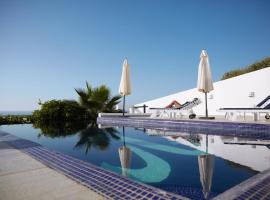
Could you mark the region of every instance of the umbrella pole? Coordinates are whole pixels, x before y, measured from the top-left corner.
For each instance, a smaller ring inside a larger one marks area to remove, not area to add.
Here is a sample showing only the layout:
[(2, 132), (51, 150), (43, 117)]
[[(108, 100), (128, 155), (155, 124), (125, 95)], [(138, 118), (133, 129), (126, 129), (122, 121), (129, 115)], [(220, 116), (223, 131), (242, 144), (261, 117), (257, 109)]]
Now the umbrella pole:
[(207, 102), (207, 92), (205, 92), (205, 101), (206, 115), (206, 119), (208, 117), (208, 113)]
[(123, 137), (124, 147), (125, 145), (125, 127), (123, 125)]
[(125, 94), (123, 97), (123, 115), (124, 117), (125, 107)]
[(208, 133), (206, 136), (206, 154), (208, 154)]

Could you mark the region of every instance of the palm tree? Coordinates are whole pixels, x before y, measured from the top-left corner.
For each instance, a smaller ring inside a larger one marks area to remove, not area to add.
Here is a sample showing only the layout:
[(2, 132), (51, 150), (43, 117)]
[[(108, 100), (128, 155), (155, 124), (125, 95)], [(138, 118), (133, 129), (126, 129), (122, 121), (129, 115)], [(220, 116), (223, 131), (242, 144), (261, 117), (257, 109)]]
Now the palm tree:
[(88, 110), (90, 117), (91, 120), (95, 121), (98, 116), (99, 111), (100, 112), (115, 112), (115, 107), (120, 101), (121, 97), (122, 96), (118, 95), (111, 97), (111, 93), (109, 88), (107, 86), (103, 85), (99, 87), (93, 88), (87, 81), (86, 83), (86, 89), (75, 89), (79, 96), (79, 103)]

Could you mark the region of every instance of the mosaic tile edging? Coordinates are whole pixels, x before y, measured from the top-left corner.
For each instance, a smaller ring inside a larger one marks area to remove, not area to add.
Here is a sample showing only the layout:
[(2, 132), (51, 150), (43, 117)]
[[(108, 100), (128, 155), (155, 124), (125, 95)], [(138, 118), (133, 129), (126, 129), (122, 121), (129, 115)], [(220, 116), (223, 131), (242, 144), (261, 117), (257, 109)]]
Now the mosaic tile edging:
[(170, 120), (152, 119), (129, 117), (100, 117), (96, 120), (99, 124), (107, 126), (127, 126), (131, 127), (140, 128), (159, 129), (171, 131), (176, 131), (192, 133), (206, 133), (210, 135), (218, 135), (244, 137), (249, 137), (259, 139), (270, 139), (270, 125), (266, 124), (243, 123), (229, 122), (220, 122), (192, 120)]
[(111, 199), (136, 199), (147, 200), (151, 199), (156, 200), (165, 200), (169, 199), (174, 200), (182, 199), (184, 200), (189, 199), (179, 195), (164, 191), (160, 189), (140, 183), (134, 181), (127, 178), (106, 170), (98, 167), (94, 165), (72, 157), (59, 152), (50, 150), (34, 142), (28, 140), (22, 139), (16, 136), (6, 133), (0, 132), (0, 142), (4, 142), (13, 147), (29, 155), (35, 159), (39, 161), (45, 165), (59, 172), (64, 175), (96, 192), (106, 198)]
[(268, 169), (254, 176), (226, 191), (212, 199), (215, 200), (224, 200), (224, 199), (228, 200), (232, 199), (237, 200), (254, 199), (258, 200), (259, 199), (270, 200), (270, 169)]

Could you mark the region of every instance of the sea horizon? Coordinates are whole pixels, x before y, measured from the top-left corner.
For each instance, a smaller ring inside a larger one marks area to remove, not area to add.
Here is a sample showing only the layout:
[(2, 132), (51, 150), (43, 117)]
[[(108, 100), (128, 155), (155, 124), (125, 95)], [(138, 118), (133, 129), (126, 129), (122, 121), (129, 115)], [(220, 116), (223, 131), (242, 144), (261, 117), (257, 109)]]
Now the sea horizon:
[(0, 111), (0, 115), (31, 115), (33, 112), (34, 111)]

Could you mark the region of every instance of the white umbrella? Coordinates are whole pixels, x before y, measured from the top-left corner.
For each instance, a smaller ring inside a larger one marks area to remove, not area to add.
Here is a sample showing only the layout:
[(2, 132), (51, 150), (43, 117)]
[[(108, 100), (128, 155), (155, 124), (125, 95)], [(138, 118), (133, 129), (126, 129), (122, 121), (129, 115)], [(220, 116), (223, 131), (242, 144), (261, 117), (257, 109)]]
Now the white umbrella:
[(206, 118), (208, 118), (207, 100), (207, 93), (213, 90), (213, 85), (211, 71), (208, 56), (206, 50), (202, 50), (200, 57), (200, 60), (198, 72), (198, 76), (197, 87), (200, 92), (204, 92), (205, 94), (205, 102), (206, 114)]
[(125, 105), (125, 96), (129, 95), (130, 93), (131, 95), (131, 90), (130, 77), (129, 66), (127, 58), (126, 58), (123, 63), (122, 73), (119, 89), (119, 93), (122, 97), (123, 95), (123, 115), (124, 117)]
[(198, 156), (198, 160), (200, 176), (200, 180), (203, 188), (203, 192), (205, 199), (207, 199), (209, 194), (211, 190), (212, 181), (214, 166), (214, 156), (209, 154), (205, 155), (200, 155)]

